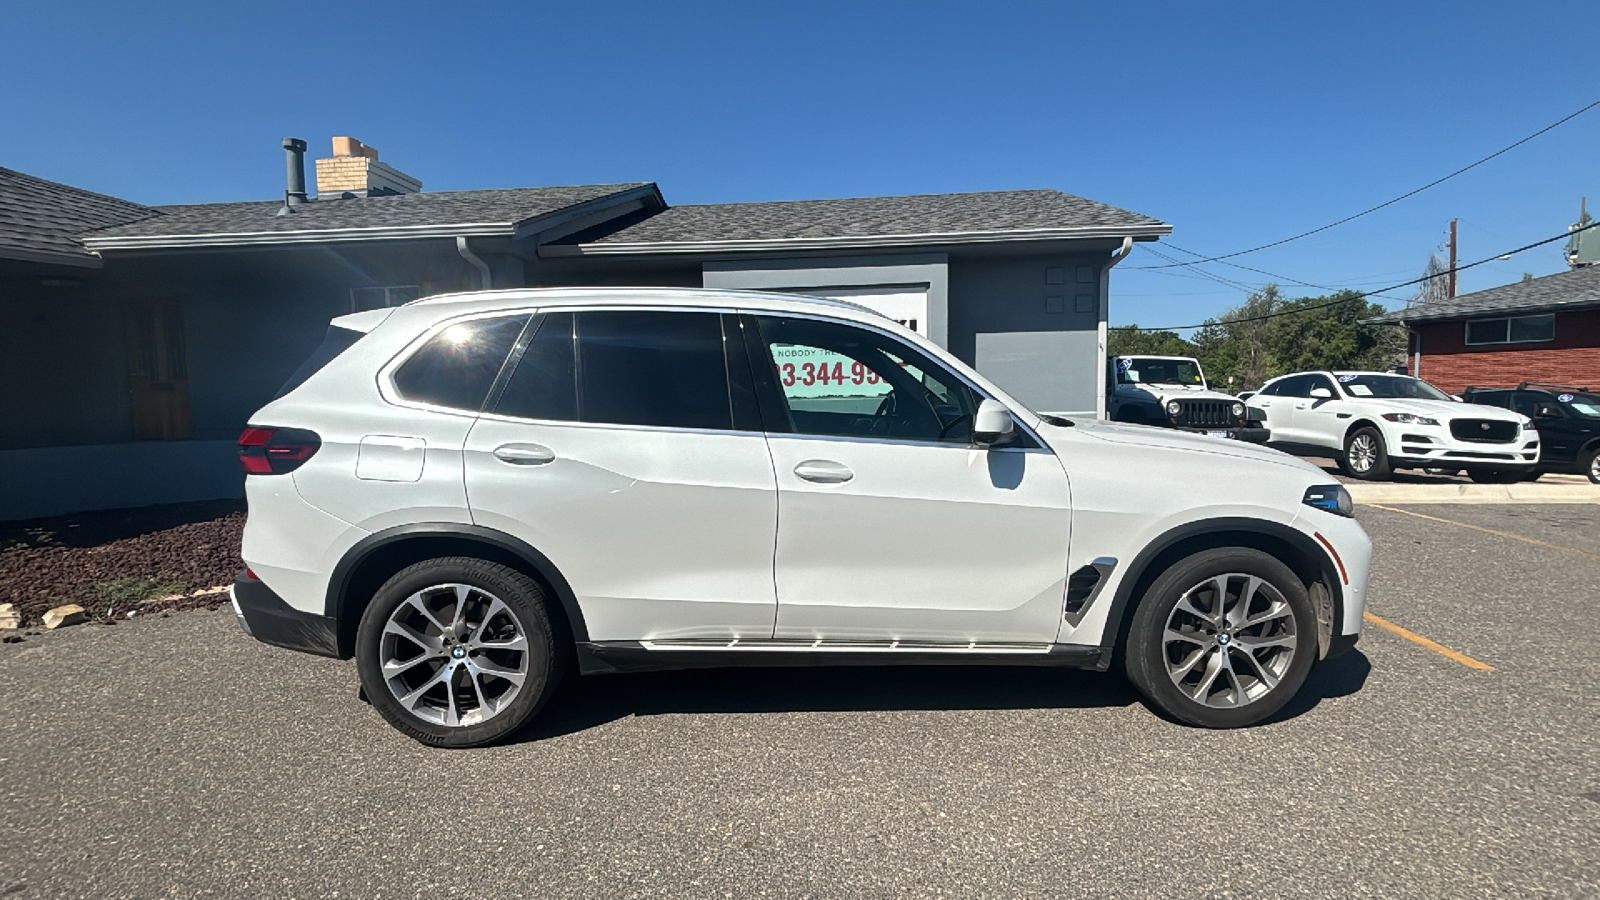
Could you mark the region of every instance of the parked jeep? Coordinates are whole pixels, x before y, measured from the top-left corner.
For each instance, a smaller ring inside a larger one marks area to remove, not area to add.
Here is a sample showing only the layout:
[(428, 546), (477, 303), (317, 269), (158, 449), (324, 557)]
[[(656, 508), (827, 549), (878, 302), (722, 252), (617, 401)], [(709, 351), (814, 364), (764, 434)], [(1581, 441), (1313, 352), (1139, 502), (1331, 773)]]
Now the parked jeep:
[(1116, 356), (1108, 358), (1107, 397), (1107, 416), (1114, 421), (1166, 427), (1255, 443), (1266, 443), (1270, 433), (1239, 398), (1210, 389), (1199, 362), (1191, 357), (1142, 356)]

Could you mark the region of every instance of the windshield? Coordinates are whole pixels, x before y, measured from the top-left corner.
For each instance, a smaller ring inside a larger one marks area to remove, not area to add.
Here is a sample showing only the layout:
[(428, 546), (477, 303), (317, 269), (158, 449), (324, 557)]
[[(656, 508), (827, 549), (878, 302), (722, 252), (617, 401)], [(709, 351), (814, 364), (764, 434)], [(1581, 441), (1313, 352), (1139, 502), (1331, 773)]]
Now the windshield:
[(1204, 387), (1205, 383), (1198, 363), (1194, 360), (1129, 357), (1120, 357), (1117, 362), (1117, 380), (1118, 384), (1137, 383), (1192, 385)]
[(1569, 409), (1582, 416), (1592, 418), (1600, 418), (1600, 398), (1562, 394), (1557, 399), (1565, 403)]
[(1408, 376), (1373, 374), (1343, 374), (1336, 377), (1347, 395), (1358, 398), (1420, 399), (1452, 402), (1451, 397), (1425, 381)]

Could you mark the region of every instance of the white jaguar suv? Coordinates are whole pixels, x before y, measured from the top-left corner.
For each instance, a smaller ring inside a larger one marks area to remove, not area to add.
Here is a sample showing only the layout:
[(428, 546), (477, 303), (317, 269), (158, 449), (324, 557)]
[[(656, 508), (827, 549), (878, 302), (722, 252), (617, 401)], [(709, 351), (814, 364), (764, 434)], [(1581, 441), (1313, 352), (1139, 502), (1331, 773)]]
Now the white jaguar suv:
[(1315, 467), (1273, 450), (1166, 430), (1036, 415), (934, 344), (889, 320), (852, 304), (786, 295), (683, 289), (530, 289), (439, 296), (335, 319), (324, 345), (240, 435), (249, 511), (233, 598), (242, 627), (265, 643), (355, 661), (365, 696), (389, 723), (425, 744), (466, 747), (499, 739), (533, 718), (571, 668), (586, 674), (738, 665), (1029, 664), (1122, 669), (1154, 707), (1184, 723), (1209, 727), (1248, 726), (1272, 715), (1298, 691), (1314, 662), (1352, 647), (1360, 633), (1371, 549), (1346, 492)]
[(1336, 457), (1347, 474), (1364, 479), (1384, 479), (1396, 468), (1463, 469), (1477, 482), (1506, 482), (1536, 475), (1540, 452), (1539, 434), (1528, 417), (1507, 409), (1459, 402), (1422, 379), (1391, 373), (1334, 371), (1294, 373), (1268, 381), (1247, 402), (1265, 418), (1272, 446), (1306, 455)]

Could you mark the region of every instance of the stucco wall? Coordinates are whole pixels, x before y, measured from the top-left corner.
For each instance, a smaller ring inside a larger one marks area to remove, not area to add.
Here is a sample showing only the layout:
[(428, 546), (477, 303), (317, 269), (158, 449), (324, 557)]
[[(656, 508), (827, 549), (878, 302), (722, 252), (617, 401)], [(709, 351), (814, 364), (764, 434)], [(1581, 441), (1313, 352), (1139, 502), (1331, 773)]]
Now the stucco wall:
[[(1513, 386), (1524, 381), (1542, 381), (1600, 388), (1600, 310), (1556, 313), (1555, 340), (1543, 343), (1482, 345), (1465, 344), (1465, 327), (1462, 321), (1423, 324), (1412, 326), (1420, 337), (1420, 377), (1448, 392), (1457, 393), (1470, 386), (1493, 387)], [(1412, 372), (1418, 361), (1414, 354)]]
[[(0, 357), (7, 361), (8, 379), (0, 388), (0, 450), (23, 447), (109, 442), (127, 439), (130, 434), (123, 329), (119, 308), (111, 301), (97, 295), (87, 286), (94, 273), (63, 273), (38, 270), (0, 275)], [(42, 287), (39, 282), (47, 279), (76, 281), (77, 286)]]

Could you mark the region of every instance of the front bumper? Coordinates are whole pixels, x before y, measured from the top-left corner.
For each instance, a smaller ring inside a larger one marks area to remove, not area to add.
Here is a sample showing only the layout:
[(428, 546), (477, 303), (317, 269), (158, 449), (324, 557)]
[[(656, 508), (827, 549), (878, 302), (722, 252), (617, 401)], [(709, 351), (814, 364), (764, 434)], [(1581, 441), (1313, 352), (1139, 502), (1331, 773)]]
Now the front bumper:
[(1212, 428), (1192, 426), (1170, 426), (1177, 430), (1191, 433), (1211, 435), (1221, 438), (1243, 441), (1248, 443), (1263, 444), (1269, 439), (1270, 433), (1268, 429), (1263, 427), (1224, 427)]
[(1478, 443), (1458, 440), (1439, 429), (1421, 429), (1413, 427), (1390, 437), (1388, 444), (1392, 463), (1400, 466), (1469, 469), (1485, 469), (1532, 470), (1540, 463), (1541, 445), (1538, 434), (1524, 434), (1512, 441), (1501, 443)]
[(327, 657), (339, 658), (337, 619), (303, 612), (290, 606), (262, 582), (241, 572), (230, 589), (230, 597), (241, 628), (256, 639), (271, 645)]

